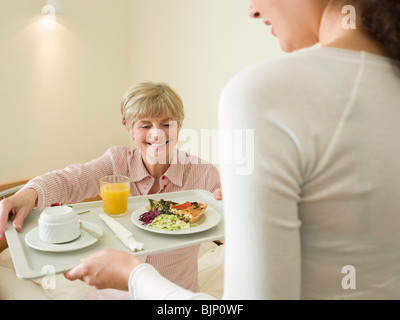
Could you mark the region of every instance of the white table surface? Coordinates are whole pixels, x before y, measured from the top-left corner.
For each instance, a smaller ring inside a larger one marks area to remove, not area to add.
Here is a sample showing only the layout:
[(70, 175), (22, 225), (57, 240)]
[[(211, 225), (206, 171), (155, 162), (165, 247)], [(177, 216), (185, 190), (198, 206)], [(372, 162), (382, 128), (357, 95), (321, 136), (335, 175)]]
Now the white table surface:
[[(144, 250), (133, 253), (126, 247), (122, 243), (99, 217), (99, 213), (103, 213), (101, 200), (72, 205), (79, 212), (90, 210), (90, 212), (79, 215), (80, 219), (90, 221), (100, 226), (103, 230), (104, 235), (99, 241), (88, 247), (74, 251), (57, 253), (40, 251), (29, 247), (25, 242), (25, 235), (32, 229), (36, 227), (39, 216), (43, 209), (34, 209), (25, 220), (22, 232), (17, 232), (12, 225), (11, 216), (6, 231), (6, 236), (18, 279), (37, 279), (48, 275), (49, 270), (54, 270), (56, 274), (63, 273), (80, 263), (80, 260), (94, 252), (110, 248), (130, 252), (138, 256), (143, 256), (168, 251), (224, 238), (224, 222), (222, 201), (215, 200), (212, 193), (202, 190), (189, 190), (187, 191), (166, 193), (153, 195), (130, 197), (128, 201), (128, 213), (121, 217), (114, 218), (132, 232), (136, 239), (144, 244)], [(193, 201), (206, 203), (221, 214), (221, 220), (215, 227), (198, 233), (179, 235), (168, 235), (151, 232), (142, 229), (133, 224), (131, 220), (131, 214), (137, 209), (147, 205), (149, 198), (157, 200), (164, 199), (178, 202)]]

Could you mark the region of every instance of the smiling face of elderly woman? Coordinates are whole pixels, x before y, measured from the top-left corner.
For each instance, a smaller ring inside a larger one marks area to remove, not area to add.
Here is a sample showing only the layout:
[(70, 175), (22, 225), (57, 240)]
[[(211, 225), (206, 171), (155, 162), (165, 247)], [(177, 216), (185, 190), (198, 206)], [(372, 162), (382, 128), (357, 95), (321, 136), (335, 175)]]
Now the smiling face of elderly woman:
[(176, 92), (170, 87), (163, 83), (142, 82), (133, 86), (127, 90), (121, 103), (122, 120), (131, 137), (135, 142), (137, 147), (141, 150), (143, 159), (146, 164), (167, 164), (170, 160), (170, 156), (178, 141), (178, 136), (184, 117), (184, 112), (182, 100)]
[(250, 17), (262, 19), (266, 26), (272, 26), (271, 31), (279, 40), (282, 50), (289, 52), (314, 45), (319, 42), (319, 29), (322, 16), (330, 0), (251, 0), (248, 12)]

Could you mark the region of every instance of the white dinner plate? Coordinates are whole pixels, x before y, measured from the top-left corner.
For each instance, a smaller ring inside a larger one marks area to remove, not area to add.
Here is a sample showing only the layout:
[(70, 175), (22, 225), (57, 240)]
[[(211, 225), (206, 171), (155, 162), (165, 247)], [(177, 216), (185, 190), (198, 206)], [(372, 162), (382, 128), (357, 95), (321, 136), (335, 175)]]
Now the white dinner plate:
[(214, 209), (210, 207), (208, 207), (198, 221), (195, 222), (197, 225), (187, 229), (172, 231), (165, 230), (151, 227), (152, 226), (144, 225), (139, 219), (140, 215), (148, 211), (145, 207), (141, 207), (133, 212), (131, 216), (131, 221), (138, 227), (147, 231), (164, 234), (176, 235), (180, 235), (196, 233), (204, 231), (212, 228), (218, 224), (220, 220), (220, 213)]
[[(81, 229), (81, 235), (76, 239), (72, 241), (66, 243), (58, 244), (54, 244), (43, 242), (39, 237), (39, 228), (35, 227), (26, 234), (25, 239), (26, 244), (30, 247), (37, 250), (49, 252), (64, 252), (73, 251), (87, 247), (95, 243), (99, 240), (85, 230)], [(92, 230), (100, 234), (103, 234), (101, 227), (94, 223), (87, 221), (81, 220), (82, 225), (88, 229)]]

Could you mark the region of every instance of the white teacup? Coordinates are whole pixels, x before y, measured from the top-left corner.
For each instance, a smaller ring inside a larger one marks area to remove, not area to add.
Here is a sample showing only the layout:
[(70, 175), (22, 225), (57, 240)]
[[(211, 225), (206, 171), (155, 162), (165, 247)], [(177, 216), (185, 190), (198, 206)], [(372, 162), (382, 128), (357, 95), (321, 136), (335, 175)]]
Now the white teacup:
[(69, 242), (79, 237), (81, 233), (80, 226), (80, 222), (76, 211), (72, 208), (68, 206), (56, 206), (54, 207), (50, 207), (45, 209), (41, 214), (38, 221), (39, 229), (39, 239), (45, 242), (56, 244)]

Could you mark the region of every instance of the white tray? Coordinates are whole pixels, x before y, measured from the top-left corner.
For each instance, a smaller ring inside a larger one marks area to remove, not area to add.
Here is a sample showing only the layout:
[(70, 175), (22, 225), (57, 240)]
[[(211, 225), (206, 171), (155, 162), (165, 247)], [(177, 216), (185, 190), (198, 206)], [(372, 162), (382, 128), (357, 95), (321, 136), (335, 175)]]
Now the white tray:
[[(173, 250), (223, 238), (224, 234), (223, 202), (215, 200), (212, 193), (202, 190), (190, 190), (186, 191), (131, 197), (128, 201), (128, 213), (124, 216), (114, 218), (132, 232), (135, 238), (144, 244), (144, 251), (133, 253), (117, 238), (109, 228), (98, 216), (102, 211), (102, 201), (89, 202), (80, 204), (74, 204), (73, 207), (79, 212), (89, 210), (91, 211), (80, 215), (80, 219), (95, 223), (103, 229), (104, 237), (89, 247), (69, 252), (46, 252), (33, 249), (25, 243), (25, 235), (32, 229), (36, 227), (39, 216), (43, 209), (37, 209), (32, 211), (25, 221), (21, 232), (17, 232), (12, 225), (11, 216), (5, 233), (18, 279), (37, 279), (48, 275), (49, 270), (54, 270), (56, 274), (64, 273), (80, 263), (80, 260), (93, 252), (109, 248), (130, 252), (138, 256), (143, 256)], [(156, 200), (165, 199), (178, 202), (193, 201), (206, 203), (221, 215), (220, 222), (214, 227), (205, 231), (191, 234), (176, 236), (151, 232), (142, 229), (133, 224), (131, 220), (131, 214), (137, 209), (147, 205), (149, 198)]]

